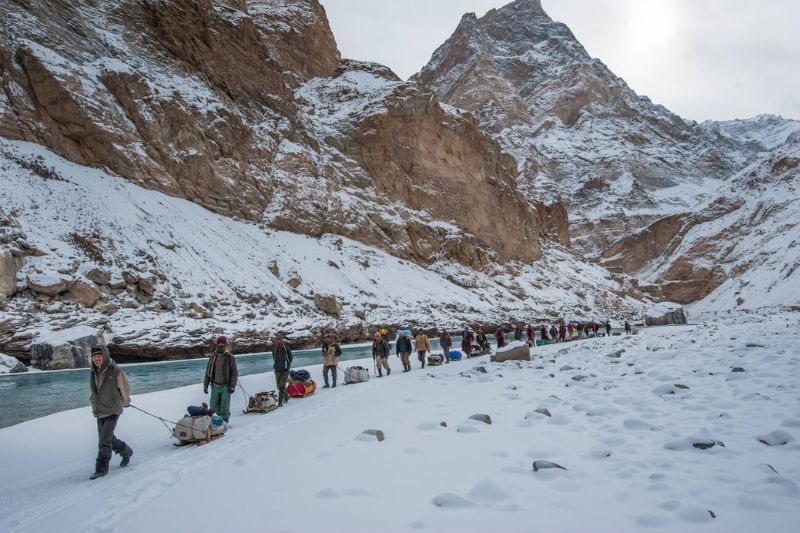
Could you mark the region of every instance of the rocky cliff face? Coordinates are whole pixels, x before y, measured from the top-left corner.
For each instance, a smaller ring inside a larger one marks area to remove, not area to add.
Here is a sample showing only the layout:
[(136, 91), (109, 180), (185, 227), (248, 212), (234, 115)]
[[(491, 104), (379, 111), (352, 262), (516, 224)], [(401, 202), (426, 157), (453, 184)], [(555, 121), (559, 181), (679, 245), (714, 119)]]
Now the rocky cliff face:
[(435, 90), (441, 101), (473, 113), (483, 128), (493, 134), (505, 149), (515, 156), (520, 166), (519, 186), (532, 201), (557, 195), (569, 203), (570, 228), (574, 248), (581, 253), (596, 253), (628, 231), (638, 229), (659, 218), (686, 209), (708, 192), (710, 185), (743, 166), (746, 156), (739, 154), (733, 141), (686, 121), (637, 94), (599, 60), (591, 58), (566, 26), (549, 19), (538, 0), (516, 0), (501, 9), (491, 10), (482, 19), (466, 13), (452, 36), (433, 55), (430, 61), (414, 79)]

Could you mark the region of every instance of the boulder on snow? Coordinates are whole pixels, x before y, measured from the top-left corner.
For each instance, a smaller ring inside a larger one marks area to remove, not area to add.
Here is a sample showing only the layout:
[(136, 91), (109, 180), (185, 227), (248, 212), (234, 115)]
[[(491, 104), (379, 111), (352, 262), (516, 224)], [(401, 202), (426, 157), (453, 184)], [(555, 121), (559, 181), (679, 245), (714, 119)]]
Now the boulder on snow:
[(28, 368), (14, 357), (4, 354), (0, 353), (0, 374), (24, 373), (28, 371)]
[(497, 349), (495, 354), (494, 361), (501, 362), (512, 360), (525, 361), (531, 361), (529, 345), (522, 341), (514, 341), (501, 348)]
[(68, 296), (79, 303), (84, 307), (93, 307), (100, 298), (101, 295), (98, 289), (93, 285), (81, 282), (74, 282), (70, 288)]
[(48, 331), (40, 333), (33, 341), (30, 348), (30, 360), (31, 366), (45, 370), (52, 370), (74, 368), (84, 368), (89, 366), (92, 348), (103, 345), (98, 330), (85, 326), (79, 326), (59, 331)]
[(294, 289), (296, 289), (301, 283), (302, 285), (302, 279), (298, 276), (290, 278), (287, 282), (287, 284)]
[(191, 311), (197, 315), (201, 318), (212, 318), (214, 314), (211, 310), (195, 302), (192, 302), (189, 307), (190, 307)]
[(167, 311), (173, 311), (176, 309), (176, 305), (174, 301), (170, 298), (166, 297), (163, 297), (159, 299), (158, 303), (161, 309)]
[(470, 420), (474, 420), (482, 422), (488, 425), (492, 425), (492, 421), (490, 416), (485, 414), (474, 414), (469, 417)]
[(121, 273), (124, 281), (125, 281), (126, 285), (136, 285), (138, 281), (138, 276), (130, 272), (126, 271), (125, 271)]
[(379, 430), (371, 429), (367, 429), (369, 430), (364, 430), (360, 436), (362, 438), (359, 440), (372, 440), (383, 441), (385, 438), (383, 431)]
[(538, 472), (539, 470), (550, 469), (556, 469), (567, 470), (566, 468), (556, 463), (544, 460), (537, 460), (533, 462), (533, 468), (534, 472)]
[(342, 304), (337, 300), (335, 296), (324, 296), (317, 293), (314, 297), (314, 302), (317, 308), (329, 315), (336, 316), (340, 315), (342, 308)]
[(758, 441), (768, 446), (779, 446), (787, 444), (795, 440), (793, 436), (787, 431), (779, 429), (757, 437)]
[(155, 280), (151, 277), (141, 277), (138, 281), (138, 287), (141, 292), (149, 296), (154, 296), (156, 289)]
[(669, 302), (662, 302), (649, 308), (645, 314), (645, 325), (649, 326), (672, 325), (686, 325), (687, 321), (684, 310), (680, 304)]
[(98, 285), (109, 285), (111, 281), (111, 275), (107, 272), (98, 268), (94, 268), (85, 273), (85, 277), (89, 280)]
[(67, 291), (68, 288), (65, 280), (56, 274), (42, 273), (28, 275), (27, 284), (29, 289), (38, 294), (49, 296), (55, 296)]

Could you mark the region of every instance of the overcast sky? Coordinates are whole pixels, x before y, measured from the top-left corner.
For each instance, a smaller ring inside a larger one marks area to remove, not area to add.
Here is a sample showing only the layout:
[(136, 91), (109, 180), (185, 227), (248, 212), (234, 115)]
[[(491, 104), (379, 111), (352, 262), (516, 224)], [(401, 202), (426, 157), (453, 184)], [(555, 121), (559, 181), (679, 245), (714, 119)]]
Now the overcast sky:
[[(544, 8), (553, 19), (566, 23), (592, 56), (600, 59), (635, 90), (686, 118), (695, 120), (745, 118), (762, 113), (780, 114), (787, 118), (800, 119), (800, 0), (543, 0)], [(337, 42), (344, 57), (381, 62), (405, 79), (419, 70), (428, 62), (433, 51), (450, 36), (464, 13), (472, 11), (481, 16), (492, 7), (501, 7), (507, 1), (477, 0), (321, 0), (326, 9)]]

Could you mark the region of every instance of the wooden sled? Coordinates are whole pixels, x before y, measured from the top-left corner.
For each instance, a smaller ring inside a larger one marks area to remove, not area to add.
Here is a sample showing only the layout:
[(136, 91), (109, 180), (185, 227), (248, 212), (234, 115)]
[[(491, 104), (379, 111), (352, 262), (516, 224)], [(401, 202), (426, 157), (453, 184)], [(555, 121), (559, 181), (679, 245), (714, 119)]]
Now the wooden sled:
[(245, 414), (255, 413), (266, 414), (271, 412), (277, 409), (277, 405), (275, 405), (268, 408), (254, 408), (252, 409), (248, 408), (243, 410), (242, 413)]
[(201, 446), (208, 443), (219, 439), (224, 436), (224, 433), (218, 433), (220, 434), (213, 435), (207, 440), (191, 442), (189, 441), (181, 441), (174, 443), (173, 442), (174, 446), (179, 447), (194, 445)]

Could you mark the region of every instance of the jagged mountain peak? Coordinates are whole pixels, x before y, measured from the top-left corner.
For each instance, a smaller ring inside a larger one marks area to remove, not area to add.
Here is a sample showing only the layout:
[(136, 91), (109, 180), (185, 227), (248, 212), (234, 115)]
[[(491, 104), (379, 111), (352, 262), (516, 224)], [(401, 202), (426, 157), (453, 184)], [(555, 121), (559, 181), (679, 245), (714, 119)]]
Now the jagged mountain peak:
[[(571, 202), (570, 219), (573, 241), (581, 252), (594, 253), (627, 232), (698, 200), (679, 187), (689, 180), (692, 192), (704, 193), (709, 187), (695, 185), (704, 180), (718, 180), (736, 171), (747, 162), (731, 139), (709, 132), (639, 95), (601, 61), (590, 56), (566, 25), (552, 20), (537, 2), (519, 1), (489, 12), (481, 18), (466, 16), (451, 37), (433, 55), (430, 62), (413, 78), (433, 89), (444, 103), (472, 112), (483, 128), (499, 140), (503, 148), (516, 157), (520, 171), (517, 183), (533, 202), (558, 197)], [(608, 182), (609, 194), (599, 198), (582, 193), (585, 184), (597, 180)], [(643, 194), (630, 195), (634, 182)], [(675, 192), (663, 195), (664, 188)]]

